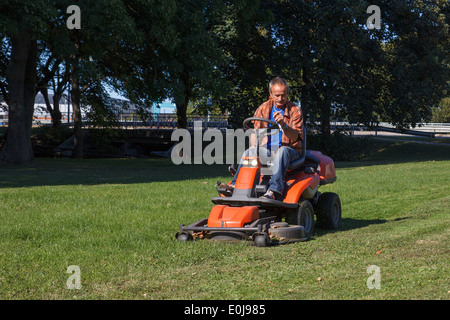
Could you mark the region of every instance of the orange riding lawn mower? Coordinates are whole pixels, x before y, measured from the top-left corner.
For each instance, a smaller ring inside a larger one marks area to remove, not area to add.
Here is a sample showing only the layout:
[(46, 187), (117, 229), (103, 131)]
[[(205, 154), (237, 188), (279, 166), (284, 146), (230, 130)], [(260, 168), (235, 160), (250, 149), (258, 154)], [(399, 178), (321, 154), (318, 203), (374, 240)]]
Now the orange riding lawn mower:
[[(186, 226), (182, 224), (175, 236), (178, 241), (188, 241), (196, 239), (207, 239), (224, 241), (251, 240), (255, 246), (264, 247), (308, 240), (313, 234), (316, 215), (317, 221), (317, 226), (324, 229), (334, 230), (338, 229), (341, 219), (341, 203), (339, 197), (336, 193), (328, 192), (322, 193), (318, 191), (319, 187), (336, 181), (334, 162), (331, 158), (318, 151), (306, 150), (306, 130), (302, 145), (303, 150), (301, 158), (290, 163), (285, 179), (286, 188), (282, 199), (276, 200), (261, 198), (267, 190), (272, 163), (261, 164), (258, 151), (255, 156), (242, 156), (242, 164), (235, 182), (234, 188), (221, 188), (219, 181), (216, 186), (219, 196), (213, 197), (212, 201), (215, 205), (211, 210), (209, 217)], [(244, 129), (248, 130), (250, 122), (257, 121), (268, 122), (267, 130), (257, 130), (256, 149), (259, 150), (259, 143), (262, 135), (267, 136), (278, 133), (279, 125), (275, 122), (264, 118), (252, 117), (244, 120)], [(235, 171), (232, 166), (230, 172), (235, 175)], [(265, 174), (261, 175), (262, 167)]]

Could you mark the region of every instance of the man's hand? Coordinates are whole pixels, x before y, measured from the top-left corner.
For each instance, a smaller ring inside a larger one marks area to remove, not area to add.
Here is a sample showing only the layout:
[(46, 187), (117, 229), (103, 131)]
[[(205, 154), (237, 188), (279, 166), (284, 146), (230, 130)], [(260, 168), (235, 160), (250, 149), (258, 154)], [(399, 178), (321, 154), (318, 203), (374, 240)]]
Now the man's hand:
[(283, 115), (279, 112), (275, 112), (274, 114), (274, 118), (275, 120), (280, 126), (283, 132), (290, 140), (297, 141), (299, 137), (299, 133), (295, 130), (291, 128), (284, 122)]
[(280, 128), (284, 128), (286, 126), (286, 122), (285, 124), (284, 119), (283, 114), (282, 114), (279, 112), (275, 112), (273, 116), (274, 116), (274, 120), (282, 127)]

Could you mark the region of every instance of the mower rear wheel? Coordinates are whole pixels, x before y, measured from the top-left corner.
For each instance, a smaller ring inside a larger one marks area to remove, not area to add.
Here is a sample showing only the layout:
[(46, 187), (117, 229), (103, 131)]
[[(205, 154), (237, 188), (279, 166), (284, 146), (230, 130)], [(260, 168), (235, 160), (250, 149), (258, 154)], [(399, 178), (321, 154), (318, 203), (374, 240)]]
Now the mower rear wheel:
[(287, 215), (285, 221), (292, 225), (300, 225), (304, 227), (305, 234), (306, 238), (310, 238), (314, 231), (314, 209), (310, 201), (304, 200), (299, 202), (299, 206), (297, 210)]
[(327, 192), (322, 194), (321, 194), (318, 200), (316, 211), (318, 227), (325, 229), (332, 230), (338, 230), (341, 220), (341, 203), (339, 197), (336, 193)]

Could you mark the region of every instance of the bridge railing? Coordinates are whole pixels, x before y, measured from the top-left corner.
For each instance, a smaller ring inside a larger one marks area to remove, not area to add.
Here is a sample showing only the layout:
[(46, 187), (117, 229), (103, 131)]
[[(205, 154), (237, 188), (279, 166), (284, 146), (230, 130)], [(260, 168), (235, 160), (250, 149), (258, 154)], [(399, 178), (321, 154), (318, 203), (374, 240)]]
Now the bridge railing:
[[(149, 120), (143, 120), (137, 113), (122, 113), (118, 115), (118, 121), (120, 126), (126, 129), (143, 128), (170, 129), (174, 129), (178, 128), (177, 116), (174, 114), (159, 114), (153, 115)], [(187, 115), (187, 129), (193, 129), (195, 125), (194, 122), (201, 122), (204, 129), (211, 128), (215, 128), (224, 129), (229, 128), (228, 117), (224, 115), (210, 115), (206, 116), (196, 115)], [(33, 118), (33, 125), (47, 125), (52, 123), (50, 115), (35, 114)], [(62, 112), (62, 123), (66, 125), (73, 125), (73, 118), (71, 112), (68, 116), (67, 112)], [(8, 117), (7, 113), (0, 114), (0, 126), (8, 126)], [(83, 125), (89, 127), (90, 125), (88, 120), (83, 117)]]
[[(125, 128), (145, 128), (168, 129), (174, 129), (178, 128), (178, 123), (176, 115), (172, 114), (159, 114), (155, 115), (150, 119), (144, 122), (137, 114), (121, 114), (119, 121)], [(206, 116), (189, 115), (187, 118), (187, 129), (192, 129), (196, 126), (195, 122), (200, 123), (201, 121), (203, 129), (212, 128), (225, 129), (229, 127), (228, 118), (227, 116), (219, 115), (210, 115)]]
[[(362, 125), (358, 125), (347, 122), (331, 121), (331, 130), (341, 129), (349, 132), (352, 134), (356, 131), (366, 131), (371, 130), (392, 132), (432, 137), (436, 134), (450, 134), (450, 123), (424, 123), (418, 124), (415, 128), (399, 131), (389, 123), (379, 123), (377, 127), (368, 128)], [(122, 128), (129, 129), (134, 129), (138, 128), (149, 129), (153, 128), (158, 129), (178, 129), (177, 114), (153, 114), (151, 118), (145, 121), (136, 113), (122, 113), (118, 115), (119, 124)], [(187, 129), (194, 129), (196, 122), (201, 122), (203, 129), (214, 128), (223, 129), (230, 128), (227, 115), (187, 115)], [(35, 114), (33, 121), (33, 125), (51, 124), (51, 119), (50, 115)], [(73, 125), (72, 113), (62, 112), (62, 123), (66, 125)], [(0, 127), (8, 126), (8, 116), (7, 112), (0, 112)], [(312, 123), (308, 122), (308, 127), (310, 131), (320, 128), (320, 123)], [(85, 127), (90, 127), (89, 122), (83, 119)]]

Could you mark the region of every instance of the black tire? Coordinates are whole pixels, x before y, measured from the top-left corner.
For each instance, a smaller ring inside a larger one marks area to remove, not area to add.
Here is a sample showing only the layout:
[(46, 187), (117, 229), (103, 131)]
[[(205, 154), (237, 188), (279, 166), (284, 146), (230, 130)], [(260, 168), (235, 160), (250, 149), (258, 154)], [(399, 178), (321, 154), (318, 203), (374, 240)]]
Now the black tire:
[(319, 228), (330, 230), (336, 230), (339, 228), (341, 220), (341, 203), (339, 197), (336, 193), (328, 192), (320, 195), (316, 208), (317, 222)]
[(269, 245), (270, 238), (268, 238), (268, 236), (264, 234), (257, 234), (254, 238), (254, 242), (255, 246), (260, 247), (265, 247)]
[(299, 206), (297, 210), (287, 215), (285, 220), (288, 224), (293, 225), (300, 225), (304, 227), (305, 235), (308, 239), (311, 237), (314, 231), (314, 209), (310, 201), (304, 200), (299, 203)]
[(176, 236), (177, 240), (180, 242), (192, 241), (193, 239), (192, 235), (188, 233), (182, 232), (183, 233), (178, 233)]

